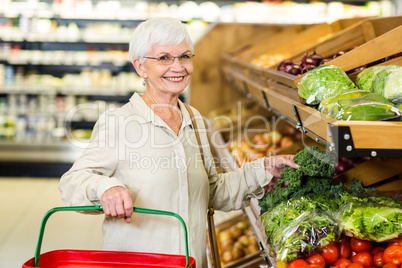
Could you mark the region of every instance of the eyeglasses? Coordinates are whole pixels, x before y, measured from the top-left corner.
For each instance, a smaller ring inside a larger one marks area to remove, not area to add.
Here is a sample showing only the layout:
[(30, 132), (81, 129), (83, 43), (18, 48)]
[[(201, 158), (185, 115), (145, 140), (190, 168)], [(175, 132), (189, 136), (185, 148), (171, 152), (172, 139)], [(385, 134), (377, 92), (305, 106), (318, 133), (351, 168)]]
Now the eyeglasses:
[(145, 57), (143, 58), (149, 59), (153, 59), (159, 61), (157, 62), (163, 65), (169, 65), (174, 63), (175, 58), (179, 58), (178, 59), (181, 64), (186, 64), (191, 63), (195, 55), (193, 54), (187, 53), (177, 56), (173, 56), (169, 54), (162, 55), (158, 57)]

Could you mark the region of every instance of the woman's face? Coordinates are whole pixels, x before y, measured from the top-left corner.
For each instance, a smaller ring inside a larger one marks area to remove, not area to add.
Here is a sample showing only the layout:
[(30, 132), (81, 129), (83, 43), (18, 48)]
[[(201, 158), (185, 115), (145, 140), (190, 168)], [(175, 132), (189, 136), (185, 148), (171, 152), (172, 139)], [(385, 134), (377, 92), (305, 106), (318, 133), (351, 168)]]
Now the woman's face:
[[(193, 72), (193, 66), (192, 62), (182, 64), (177, 57), (172, 64), (164, 65), (154, 59), (145, 59), (142, 70), (144, 71), (142, 77), (147, 79), (148, 87), (161, 92), (174, 94), (174, 95), (178, 94), (184, 90), (188, 84)], [(185, 54), (192, 54), (186, 42), (184, 41), (177, 45), (154, 45), (147, 57), (157, 58), (166, 55), (179, 56)]]

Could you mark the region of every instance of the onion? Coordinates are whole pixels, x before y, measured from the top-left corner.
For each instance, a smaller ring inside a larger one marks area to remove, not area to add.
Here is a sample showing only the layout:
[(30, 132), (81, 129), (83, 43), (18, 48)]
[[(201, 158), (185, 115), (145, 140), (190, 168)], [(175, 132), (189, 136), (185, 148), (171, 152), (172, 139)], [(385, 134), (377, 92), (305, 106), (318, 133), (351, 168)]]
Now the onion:
[(319, 66), (323, 65), (329, 62), (331, 60), (329, 59), (323, 59), (319, 64)]
[(287, 66), (286, 71), (288, 73), (294, 75), (300, 75), (302, 72), (302, 67), (298, 64), (292, 64), (294, 65)]
[(293, 65), (293, 62), (292, 61), (287, 59), (288, 60), (285, 60), (281, 61), (278, 65), (277, 70), (284, 71), (285, 71), (287, 66), (292, 65)]
[(345, 54), (345, 52), (344, 51), (340, 51), (336, 53), (335, 53), (333, 57), (333, 59), (334, 59)]
[(314, 65), (319, 66), (320, 62), (324, 59), (321, 55), (315, 54), (315, 51), (314, 54), (310, 56), (310, 58), (314, 63)]
[(312, 64), (311, 65), (307, 65), (302, 68), (302, 73), (305, 73), (317, 67), (316, 65)]

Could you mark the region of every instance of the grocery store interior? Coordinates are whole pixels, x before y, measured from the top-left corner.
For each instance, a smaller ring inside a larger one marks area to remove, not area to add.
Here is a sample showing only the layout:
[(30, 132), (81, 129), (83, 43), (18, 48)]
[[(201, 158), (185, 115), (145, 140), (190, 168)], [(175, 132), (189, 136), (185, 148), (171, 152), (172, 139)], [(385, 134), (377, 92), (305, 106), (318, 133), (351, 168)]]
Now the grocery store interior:
[[(323, 64), (333, 65), (348, 79), (353, 86), (362, 89), (366, 82), (359, 74), (374, 66), (387, 69), (386, 75), (398, 72), (402, 62), (402, 14), (402, 0), (286, 1), (198, 1), (172, 0), (162, 1), (112, 0), (0, 0), (0, 267), (9, 268), (19, 267), (34, 256), (42, 218), (50, 208), (64, 206), (58, 191), (59, 179), (72, 165), (86, 147), (97, 119), (106, 110), (124, 105), (135, 92), (143, 93), (145, 88), (129, 60), (128, 45), (132, 32), (138, 24), (148, 18), (163, 16), (179, 18), (185, 23), (195, 46), (194, 74), (188, 87), (179, 98), (193, 106), (208, 120), (213, 153), (220, 162), (219, 171), (224, 172), (235, 171), (244, 163), (272, 154), (295, 154), (308, 147), (315, 146), (336, 156), (333, 184), (349, 184), (356, 178), (365, 187), (375, 187), (377, 191), (394, 192), (393, 198), (402, 199), (402, 142), (400, 138), (402, 131), (402, 81), (382, 85), (381, 94), (368, 88), (377, 95), (366, 100), (376, 102), (374, 109), (354, 112), (344, 105), (345, 113), (326, 111), (318, 97), (303, 95), (302, 82), (317, 67)], [(250, 206), (245, 209), (228, 213), (216, 212), (215, 219), (218, 234), (243, 225), (242, 235), (249, 238), (240, 252), (225, 254), (219, 243), (222, 267), (276, 267), (274, 256), (266, 256), (265, 235), (260, 225), (261, 206), (258, 200), (252, 199)], [(47, 225), (41, 252), (59, 249), (101, 249), (103, 215), (84, 215), (72, 211), (53, 215)], [(266, 191), (274, 191), (277, 177), (267, 186)], [(372, 73), (370, 83), (375, 84), (376, 73)], [(396, 71), (385, 68), (392, 65)]]

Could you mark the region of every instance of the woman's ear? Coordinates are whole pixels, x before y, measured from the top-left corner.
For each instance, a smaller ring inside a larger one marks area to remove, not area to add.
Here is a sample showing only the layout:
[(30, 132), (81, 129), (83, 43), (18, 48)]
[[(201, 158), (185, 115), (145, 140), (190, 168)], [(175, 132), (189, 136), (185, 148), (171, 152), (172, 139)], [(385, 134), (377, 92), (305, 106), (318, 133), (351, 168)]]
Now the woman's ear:
[(143, 78), (147, 78), (146, 75), (145, 70), (144, 72), (144, 67), (143, 63), (141, 63), (139, 59), (135, 59), (133, 62), (133, 65), (138, 75)]

